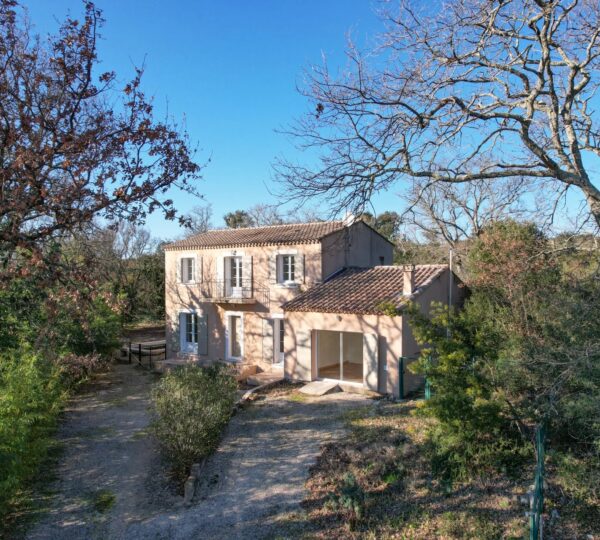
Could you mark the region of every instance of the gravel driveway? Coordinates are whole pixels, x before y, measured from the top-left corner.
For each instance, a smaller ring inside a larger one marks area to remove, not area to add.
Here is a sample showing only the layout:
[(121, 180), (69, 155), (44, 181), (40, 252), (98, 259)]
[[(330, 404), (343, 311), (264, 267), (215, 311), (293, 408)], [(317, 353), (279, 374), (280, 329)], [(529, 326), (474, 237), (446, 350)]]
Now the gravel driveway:
[(300, 510), (299, 504), (304, 496), (304, 483), (308, 476), (308, 470), (318, 455), (321, 444), (342, 436), (344, 432), (342, 413), (347, 409), (362, 405), (369, 401), (365, 397), (355, 394), (338, 393), (302, 402), (291, 401), (282, 396), (253, 403), (233, 417), (218, 450), (210, 459), (202, 473), (204, 480), (198, 499), (192, 507), (178, 512), (166, 513), (128, 527), (126, 539), (233, 539), (288, 538), (287, 525), (283, 519)]
[[(27, 538), (38, 540), (54, 538), (75, 539), (236, 539), (289, 537), (286, 519), (299, 513), (309, 466), (314, 463), (322, 444), (344, 434), (342, 414), (345, 410), (368, 403), (364, 396), (341, 393), (294, 402), (283, 396), (270, 398), (250, 404), (233, 417), (216, 452), (208, 461), (202, 472), (203, 481), (193, 505), (187, 508), (181, 507), (181, 499), (169, 491), (157, 451), (145, 430), (148, 420), (146, 410), (150, 376), (137, 374), (124, 385), (124, 378), (131, 368), (125, 365), (111, 375), (113, 384), (90, 395), (81, 396), (67, 416), (63, 434), (67, 449), (60, 466), (56, 502), (50, 514), (40, 521)], [(94, 504), (94, 495), (106, 489), (116, 496), (114, 506), (101, 512)]]
[(124, 538), (127, 525), (172, 507), (179, 499), (171, 490), (157, 449), (147, 431), (149, 419), (147, 408), (150, 387), (156, 378), (142, 369), (127, 365), (116, 365), (112, 371), (100, 377), (69, 403), (59, 428), (58, 437), (64, 448), (56, 473), (58, 479), (50, 486), (52, 496), (49, 507), (42, 510), (42, 516), (26, 536), (31, 540)]

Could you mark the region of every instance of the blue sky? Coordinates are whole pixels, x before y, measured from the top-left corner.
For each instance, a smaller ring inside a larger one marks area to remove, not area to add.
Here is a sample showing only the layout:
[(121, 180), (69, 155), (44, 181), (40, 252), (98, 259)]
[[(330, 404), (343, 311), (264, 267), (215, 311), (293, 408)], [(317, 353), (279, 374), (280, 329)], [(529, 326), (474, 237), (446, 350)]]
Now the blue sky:
[[(296, 91), (305, 67), (319, 63), (324, 53), (330, 65), (340, 65), (344, 60), (343, 54), (348, 30), (360, 43), (374, 36), (380, 28), (375, 12), (376, 3), (368, 0), (262, 0), (253, 2), (238, 0), (96, 0), (97, 6), (103, 10), (106, 21), (99, 46), (99, 53), (103, 69), (115, 70), (125, 82), (132, 75), (134, 66), (145, 63), (144, 89), (147, 95), (154, 95), (156, 111), (162, 113), (167, 110), (178, 120), (184, 117), (190, 137), (200, 146), (199, 160), (211, 159), (199, 188), (213, 207), (215, 225), (222, 226), (222, 215), (228, 211), (261, 203), (275, 203), (267, 188), (272, 176), (271, 164), (276, 156), (294, 157), (296, 151), (286, 137), (275, 132), (276, 128), (284, 126), (305, 111), (308, 103)], [(35, 30), (42, 34), (53, 31), (69, 11), (74, 16), (82, 13), (80, 0), (25, 0)], [(156, 215), (148, 219), (148, 226), (156, 236), (166, 238), (180, 234), (179, 226)], [(185, 194), (173, 192), (172, 196), (181, 212), (203, 203)], [(397, 197), (391, 194), (380, 199), (379, 212), (398, 205)]]

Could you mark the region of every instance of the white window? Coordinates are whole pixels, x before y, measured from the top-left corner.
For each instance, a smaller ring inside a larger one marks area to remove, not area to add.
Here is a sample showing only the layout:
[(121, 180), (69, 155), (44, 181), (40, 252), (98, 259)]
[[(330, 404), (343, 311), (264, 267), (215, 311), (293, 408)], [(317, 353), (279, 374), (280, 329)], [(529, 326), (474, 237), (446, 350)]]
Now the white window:
[(226, 282), (225, 291), (227, 297), (241, 297), (243, 289), (243, 272), (242, 257), (240, 256), (225, 257), (225, 270)]
[(195, 257), (184, 257), (180, 259), (180, 278), (182, 283), (191, 283), (195, 282)]
[(278, 283), (291, 283), (295, 282), (296, 266), (295, 255), (287, 254), (279, 255), (277, 259), (278, 267)]
[(241, 360), (243, 356), (243, 316), (240, 312), (235, 314), (231, 314), (227, 316), (226, 351), (226, 357), (230, 360)]
[(181, 348), (182, 352), (195, 352), (197, 348), (198, 338), (198, 316), (194, 313), (182, 313), (180, 317)]
[(197, 343), (198, 339), (197, 324), (197, 317), (195, 314), (187, 313), (185, 316), (185, 329), (186, 333), (185, 336), (187, 343)]

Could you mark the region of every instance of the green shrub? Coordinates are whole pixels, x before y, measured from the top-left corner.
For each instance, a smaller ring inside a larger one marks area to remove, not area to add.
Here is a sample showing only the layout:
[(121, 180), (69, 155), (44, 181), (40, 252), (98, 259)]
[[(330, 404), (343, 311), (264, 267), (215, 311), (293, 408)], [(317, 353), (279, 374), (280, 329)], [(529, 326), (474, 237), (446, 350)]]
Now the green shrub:
[(108, 370), (110, 362), (108, 357), (97, 354), (93, 354), (79, 355), (71, 353), (58, 358), (55, 362), (60, 372), (63, 383), (68, 388), (72, 388), (89, 379), (93, 374), (102, 372)]
[(151, 427), (165, 454), (171, 462), (176, 473), (184, 475), (192, 464), (207, 456), (216, 448), (222, 431), (230, 418), (235, 401), (237, 385), (230, 367), (222, 364), (216, 364), (205, 368), (189, 365), (181, 367), (170, 372), (159, 381), (153, 390), (151, 399), (154, 412), (154, 417)]
[(74, 353), (80, 355), (95, 353), (105, 356), (110, 355), (119, 345), (119, 336), (121, 332), (121, 325), (118, 314), (114, 312), (103, 298), (99, 297), (85, 305), (85, 313), (78, 313), (73, 307), (66, 304), (55, 315), (53, 327), (54, 341), (60, 345), (62, 353)]
[(342, 510), (347, 514), (350, 530), (354, 530), (359, 522), (364, 518), (365, 512), (365, 492), (358, 482), (355, 476), (351, 473), (346, 473), (342, 478), (341, 484), (338, 490), (329, 494), (326, 505), (334, 510)]
[(52, 363), (31, 352), (13, 353), (0, 354), (0, 516), (6, 512), (18, 492), (23, 489), (27, 481), (34, 475), (37, 468), (46, 455), (57, 418), (66, 397), (62, 388), (59, 371)]

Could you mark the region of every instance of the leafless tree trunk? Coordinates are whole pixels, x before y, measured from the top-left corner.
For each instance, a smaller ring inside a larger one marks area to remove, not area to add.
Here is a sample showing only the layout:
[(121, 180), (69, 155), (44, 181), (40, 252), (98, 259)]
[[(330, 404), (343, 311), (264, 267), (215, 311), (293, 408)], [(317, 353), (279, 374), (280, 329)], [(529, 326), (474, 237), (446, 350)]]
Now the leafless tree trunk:
[(526, 178), (539, 182), (555, 179), (567, 190), (575, 188), (584, 196), (591, 218), (600, 225), (600, 191), (590, 172), (590, 157), (600, 156), (600, 127), (593, 100), (600, 84), (599, 65), (600, 6), (596, 0), (460, 0), (444, 3), (439, 10), (423, 3), (421, 13), (414, 2), (405, 0), (396, 12), (383, 12), (386, 28), (377, 47), (363, 54), (351, 45), (348, 50), (349, 68), (338, 77), (330, 74), (326, 66), (311, 69), (305, 93), (313, 101), (315, 113), (302, 118), (289, 130), (303, 148), (320, 150), (320, 165), (312, 168), (281, 160), (275, 166), (280, 181), (294, 200), (323, 195), (339, 207), (361, 209), (374, 194), (400, 182), (451, 183)]
[(403, 196), (408, 207), (403, 216), (403, 224), (405, 228), (412, 228), (426, 237), (446, 244), (454, 249), (463, 241), (480, 235), (484, 228), (494, 221), (510, 216), (520, 218), (534, 215), (534, 209), (526, 206), (523, 199), (529, 188), (527, 180), (522, 178), (501, 180), (482, 180), (459, 184), (443, 183), (415, 182), (411, 191)]
[(212, 222), (211, 222), (213, 214), (212, 205), (208, 204), (207, 205), (194, 207), (185, 217), (190, 229), (190, 235), (204, 233), (212, 227)]

